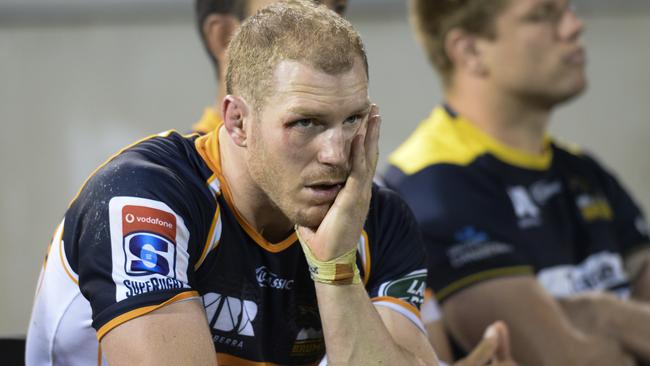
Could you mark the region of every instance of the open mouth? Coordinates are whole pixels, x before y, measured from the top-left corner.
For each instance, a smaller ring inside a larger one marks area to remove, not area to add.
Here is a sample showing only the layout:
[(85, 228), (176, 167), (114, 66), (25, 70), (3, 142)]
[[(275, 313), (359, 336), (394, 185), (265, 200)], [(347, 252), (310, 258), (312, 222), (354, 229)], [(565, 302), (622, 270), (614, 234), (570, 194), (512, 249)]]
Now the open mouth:
[(323, 203), (332, 202), (336, 197), (345, 184), (341, 183), (319, 183), (315, 184), (306, 186), (306, 188), (309, 192), (310, 195), (316, 203)]

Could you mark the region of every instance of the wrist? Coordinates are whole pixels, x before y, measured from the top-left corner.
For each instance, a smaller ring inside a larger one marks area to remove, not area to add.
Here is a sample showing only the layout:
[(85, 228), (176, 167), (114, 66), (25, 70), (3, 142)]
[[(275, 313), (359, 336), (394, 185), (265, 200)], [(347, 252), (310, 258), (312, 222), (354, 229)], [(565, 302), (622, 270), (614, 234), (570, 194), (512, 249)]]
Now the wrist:
[(609, 294), (603, 294), (598, 305), (598, 310), (596, 313), (596, 321), (599, 333), (606, 336), (616, 336), (620, 327), (620, 316), (622, 313), (619, 308), (620, 300), (614, 296)]
[(307, 262), (311, 278), (314, 282), (332, 285), (344, 285), (357, 284), (361, 282), (360, 275), (356, 262), (356, 247), (334, 258), (324, 261), (317, 259), (309, 246), (296, 229), (296, 231)]

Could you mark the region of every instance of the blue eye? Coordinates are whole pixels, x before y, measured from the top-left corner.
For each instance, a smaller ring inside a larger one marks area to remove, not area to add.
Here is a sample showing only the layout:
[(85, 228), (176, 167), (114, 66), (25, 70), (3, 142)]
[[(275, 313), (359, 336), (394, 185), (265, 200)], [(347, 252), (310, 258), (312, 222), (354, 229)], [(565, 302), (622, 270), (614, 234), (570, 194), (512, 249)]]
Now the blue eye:
[(353, 124), (358, 122), (361, 118), (359, 115), (353, 115), (355, 116), (351, 116), (345, 119), (344, 123), (346, 123)]
[(311, 119), (303, 119), (292, 122), (294, 123), (291, 124), (296, 127), (307, 128), (311, 127), (314, 125), (314, 121)]

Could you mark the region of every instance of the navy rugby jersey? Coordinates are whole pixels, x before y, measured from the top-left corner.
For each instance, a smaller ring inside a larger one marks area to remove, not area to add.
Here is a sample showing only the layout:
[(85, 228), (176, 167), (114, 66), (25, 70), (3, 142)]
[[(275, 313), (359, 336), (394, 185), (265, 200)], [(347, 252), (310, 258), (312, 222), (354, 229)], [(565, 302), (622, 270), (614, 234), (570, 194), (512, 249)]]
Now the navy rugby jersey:
[(384, 176), (386, 184), (397, 191), (411, 207), (421, 229), (428, 257), (429, 283), (439, 301), (444, 301), (455, 293), (484, 280), (506, 276), (535, 275), (552, 295), (560, 297), (591, 289), (614, 290), (623, 295), (628, 291), (628, 281), (621, 259), (635, 250), (649, 246), (648, 227), (638, 207), (615, 179), (588, 155), (561, 146), (547, 137), (544, 154), (530, 155), (503, 145), (482, 132), (448, 108), (438, 107), (389, 158), (390, 165)]
[[(173, 302), (201, 296), (212, 334), (217, 358), (222, 365), (316, 364), (326, 352), (315, 291), (302, 250), (294, 233), (280, 243), (269, 243), (246, 222), (233, 206), (230, 191), (221, 173), (217, 134), (183, 136), (172, 131), (143, 140), (123, 150), (93, 173), (71, 204), (56, 232), (41, 276), (28, 336), (27, 359), (29, 365), (88, 365), (103, 362), (98, 340), (117, 325)], [(369, 295), (375, 305), (389, 307), (405, 316), (422, 329), (418, 310), (424, 294), (426, 273), (424, 255), (416, 223), (407, 207), (395, 193), (374, 186), (369, 214), (358, 243), (357, 264)]]

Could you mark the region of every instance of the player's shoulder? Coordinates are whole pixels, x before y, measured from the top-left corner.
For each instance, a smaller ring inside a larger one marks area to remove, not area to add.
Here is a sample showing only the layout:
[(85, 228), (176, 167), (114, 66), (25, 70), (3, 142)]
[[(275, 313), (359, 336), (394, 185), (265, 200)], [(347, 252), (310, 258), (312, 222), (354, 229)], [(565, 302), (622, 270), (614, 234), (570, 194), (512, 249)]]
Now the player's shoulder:
[(568, 170), (574, 173), (595, 173), (599, 175), (608, 174), (608, 170), (598, 159), (592, 152), (577, 144), (573, 143), (554, 137), (551, 144), (553, 151), (555, 162), (563, 166)]
[(387, 243), (395, 240), (399, 241), (407, 236), (412, 235), (417, 229), (417, 221), (410, 207), (398, 193), (391, 189), (377, 184), (373, 184), (371, 201), (368, 216), (365, 225), (365, 229), (372, 240), (378, 243), (380, 242)]
[(458, 209), (476, 202), (484, 200), (485, 192), (490, 190), (493, 183), (488, 176), (481, 173), (474, 165), (468, 166), (453, 164), (433, 164), (413, 174), (406, 174), (394, 166), (389, 166), (384, 175), (384, 180), (387, 186), (398, 193), (407, 203), (412, 210), (419, 216), (424, 212), (427, 216), (439, 211), (442, 215), (446, 211)]
[(467, 121), (458, 115), (447, 106), (440, 106), (435, 108), (429, 117), (420, 123), (416, 129), (388, 158), (389, 164), (398, 169), (406, 175), (412, 175), (431, 166), (441, 164), (467, 166), (481, 156), (486, 153), (487, 149), (481, 138), (477, 138), (476, 133)]
[(375, 216), (378, 217), (382, 217), (399, 216), (408, 213), (409, 209), (403, 198), (394, 190), (388, 187), (383, 184), (373, 183), (372, 190), (372, 195), (369, 212), (369, 217)]
[(168, 193), (178, 191), (174, 195), (179, 200), (191, 190), (205, 185), (201, 172), (200, 161), (193, 147), (194, 136), (184, 136), (174, 131), (167, 132), (147, 137), (124, 148), (100, 165), (87, 179), (71, 203), (71, 207), (87, 201), (102, 201), (117, 196), (131, 196), (156, 199), (158, 194), (164, 196)]

